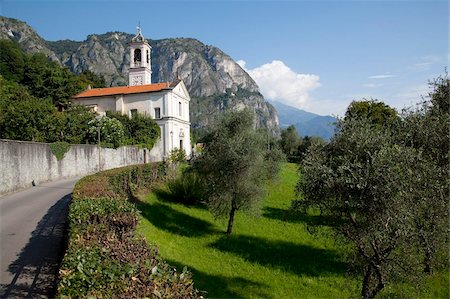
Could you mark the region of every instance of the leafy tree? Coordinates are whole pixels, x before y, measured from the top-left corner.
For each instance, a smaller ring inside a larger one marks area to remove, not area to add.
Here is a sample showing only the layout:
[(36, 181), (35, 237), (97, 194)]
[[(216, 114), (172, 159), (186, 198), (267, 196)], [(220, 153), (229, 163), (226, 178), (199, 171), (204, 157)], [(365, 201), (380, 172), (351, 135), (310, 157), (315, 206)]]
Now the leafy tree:
[(284, 154), (288, 157), (295, 155), (298, 147), (301, 141), (294, 125), (290, 125), (287, 129), (282, 129), (281, 133), (280, 146)]
[(85, 71), (79, 76), (70, 72), (68, 68), (60, 66), (57, 62), (51, 61), (43, 53), (31, 54), (24, 53), (18, 44), (9, 40), (2, 40), (0, 43), (0, 74), (6, 79), (10, 81), (16, 82), (26, 87), (31, 95), (37, 98), (49, 99), (57, 106), (66, 109), (69, 105), (69, 101), (70, 97), (83, 90), (89, 85), (96, 87), (104, 87), (104, 79), (97, 75), (89, 71)]
[[(411, 233), (408, 217), (404, 218), (407, 207), (400, 191), (404, 192), (411, 185), (408, 179), (406, 186), (401, 185), (405, 180), (403, 169), (409, 173), (413, 171), (409, 166), (413, 167), (416, 157), (416, 153), (410, 153), (406, 156), (402, 149), (394, 147), (389, 137), (389, 133), (381, 128), (374, 128), (370, 119), (348, 119), (336, 137), (327, 145), (319, 145), (312, 148), (309, 154), (303, 161), (301, 179), (298, 184), (298, 193), (303, 194), (304, 198), (296, 203), (297, 207), (301, 207), (305, 210), (309, 207), (315, 207), (319, 209), (335, 230), (347, 238), (353, 245), (354, 252), (352, 262), (363, 271), (362, 298), (372, 298), (384, 287), (388, 275), (394, 273), (395, 264), (391, 263), (394, 251)], [(393, 171), (390, 177), (385, 176), (386, 168)], [(396, 158), (391, 158), (395, 152)], [(403, 160), (404, 156), (409, 159)], [(395, 184), (398, 179), (399, 185)]]
[(392, 108), (380, 101), (372, 99), (370, 100), (365, 100), (360, 101), (353, 101), (347, 109), (346, 113), (345, 118), (366, 118), (371, 120), (373, 124), (381, 125), (386, 125), (392, 123), (398, 119), (398, 115), (395, 109)]
[(50, 101), (44, 100), (39, 100), (30, 96), (27, 98), (23, 98), (19, 101), (15, 101), (11, 100), (7, 101), (1, 101), (0, 110), (0, 138), (28, 141), (44, 142), (51, 141), (55, 141), (54, 133), (57, 131), (58, 122), (56, 116), (56, 110)]
[(311, 136), (307, 136), (303, 137), (297, 149), (297, 154), (300, 158), (300, 162), (304, 158), (308, 151), (311, 146), (318, 145), (325, 145), (326, 141), (320, 137), (315, 136), (309, 137)]
[[(426, 101), (420, 109), (406, 113), (400, 118), (393, 115), (385, 104), (375, 104), (383, 111), (375, 116), (371, 108), (354, 113), (355, 102), (349, 108), (346, 117), (338, 122), (338, 131), (329, 144), (319, 144), (312, 146), (302, 164), (301, 175), (297, 188), (299, 200), (293, 202), (293, 207), (300, 208), (304, 211), (310, 207), (317, 207), (336, 231), (350, 241), (353, 246), (353, 256), (350, 260), (354, 267), (361, 269), (363, 277), (361, 294), (363, 298), (373, 298), (384, 288), (385, 284), (396, 279), (420, 279), (423, 272), (430, 274), (437, 252), (446, 252), (445, 245), (448, 241), (446, 230), (448, 215), (446, 194), (449, 194), (448, 169), (449, 119), (448, 111), (439, 108), (445, 106), (444, 101), (447, 81), (441, 80), (430, 95), (430, 101)], [(434, 105), (432, 100), (437, 97), (440, 101), (439, 105)], [(417, 255), (417, 249), (421, 250), (422, 260)]]
[(419, 150), (436, 168), (436, 171), (427, 174), (421, 185), (428, 184), (421, 193), (417, 188), (414, 194), (415, 202), (412, 208), (416, 216), (414, 223), (416, 230), (416, 240), (423, 255), (423, 269), (425, 273), (432, 274), (434, 268), (437, 264), (437, 256), (439, 252), (448, 242), (448, 235), (446, 231), (448, 223), (448, 198), (449, 190), (448, 171), (450, 140), (450, 133), (448, 129), (450, 124), (449, 101), (450, 103), (449, 80), (446, 75), (439, 77), (430, 83), (431, 91), (428, 96), (421, 105), (415, 109), (408, 109), (403, 112), (403, 120), (397, 136), (397, 142)]
[(98, 140), (98, 131), (100, 128), (100, 140), (103, 145), (107, 146), (111, 146), (115, 148), (119, 147), (123, 143), (124, 133), (123, 126), (119, 120), (111, 118), (104, 116), (99, 119), (94, 119), (88, 122), (90, 127), (89, 130), (90, 137), (90, 141), (93, 143)]
[(39, 98), (46, 98), (52, 100), (55, 106), (67, 108), (69, 103), (69, 98), (84, 89), (78, 84), (78, 78), (66, 68), (62, 68), (55, 62), (49, 61), (47, 57), (41, 53), (37, 54), (34, 54), (27, 59), (24, 71), (24, 79), (20, 82), (28, 87), (32, 95)]
[(130, 127), (130, 133), (132, 140), (133, 144), (142, 146), (151, 149), (157, 141), (160, 136), (160, 129), (156, 122), (149, 116), (146, 116), (141, 114), (137, 114), (131, 118), (129, 123)]
[(107, 116), (118, 120), (122, 123), (124, 131), (125, 143), (128, 144), (141, 146), (150, 149), (154, 146), (160, 136), (160, 129), (157, 123), (150, 117), (142, 114), (138, 114), (130, 118), (126, 115), (122, 115), (120, 112), (116, 112), (108, 111)]
[(84, 70), (79, 76), (82, 87), (85, 88), (85, 86), (91, 85), (92, 88), (102, 88), (106, 87), (106, 82), (103, 76), (99, 75), (96, 74), (88, 70)]
[(229, 216), (227, 235), (232, 233), (234, 218), (237, 211), (249, 209), (262, 197), (262, 186), (264, 167), (264, 139), (254, 130), (254, 115), (249, 109), (240, 111), (232, 111), (225, 113), (221, 120), (215, 125), (212, 131), (206, 138), (206, 147), (202, 155), (194, 162), (194, 167), (206, 182), (209, 196), (207, 205), (215, 216)]
[(0, 74), (7, 80), (18, 82), (22, 81), (24, 70), (25, 62), (25, 58), (23, 53), (18, 44), (6, 39), (2, 39), (4, 40), (0, 40)]
[(91, 127), (90, 122), (92, 123), (95, 119), (95, 113), (88, 108), (84, 106), (78, 105), (72, 105), (69, 109), (63, 112), (60, 112), (60, 114), (63, 119), (63, 126), (61, 136), (61, 141), (67, 142), (71, 144), (82, 144), (91, 142), (96, 143), (92, 138), (89, 132)]

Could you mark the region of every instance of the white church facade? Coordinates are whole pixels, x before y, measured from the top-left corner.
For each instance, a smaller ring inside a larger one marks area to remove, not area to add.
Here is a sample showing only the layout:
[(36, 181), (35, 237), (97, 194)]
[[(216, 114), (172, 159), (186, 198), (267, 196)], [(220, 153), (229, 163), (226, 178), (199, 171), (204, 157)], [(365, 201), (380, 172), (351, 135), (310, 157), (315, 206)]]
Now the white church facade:
[(138, 32), (130, 44), (129, 86), (90, 89), (80, 93), (72, 98), (72, 102), (91, 107), (101, 115), (105, 115), (107, 111), (116, 111), (131, 117), (137, 113), (151, 116), (159, 126), (161, 131), (161, 137), (150, 152), (151, 159), (157, 161), (167, 158), (172, 150), (178, 148), (184, 149), (188, 158), (191, 154), (190, 125), (189, 111), (190, 97), (184, 82), (180, 80), (173, 82), (151, 83), (151, 47), (142, 35), (139, 27)]

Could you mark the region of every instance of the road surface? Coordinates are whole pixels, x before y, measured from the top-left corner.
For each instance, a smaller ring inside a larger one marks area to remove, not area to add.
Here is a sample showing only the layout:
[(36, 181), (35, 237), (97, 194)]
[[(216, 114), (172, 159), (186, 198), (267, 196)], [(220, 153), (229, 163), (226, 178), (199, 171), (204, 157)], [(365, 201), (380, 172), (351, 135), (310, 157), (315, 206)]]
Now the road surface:
[(45, 298), (54, 296), (54, 288), (58, 270), (62, 257), (65, 244), (64, 234), (66, 226), (68, 207), (73, 187), (79, 178), (73, 178), (43, 184), (18, 192), (0, 197), (0, 298)]

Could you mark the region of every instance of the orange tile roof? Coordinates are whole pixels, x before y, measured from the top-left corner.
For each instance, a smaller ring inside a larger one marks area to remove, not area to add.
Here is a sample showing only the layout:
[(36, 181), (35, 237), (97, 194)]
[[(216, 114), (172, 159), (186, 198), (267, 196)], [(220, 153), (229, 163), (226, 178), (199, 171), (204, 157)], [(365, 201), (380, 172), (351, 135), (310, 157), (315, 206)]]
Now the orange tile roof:
[(94, 97), (107, 96), (123, 94), (130, 94), (143, 93), (156, 92), (161, 91), (167, 89), (171, 89), (180, 82), (174, 82), (172, 83), (167, 82), (163, 83), (159, 83), (143, 85), (133, 86), (124, 86), (105, 88), (96, 88), (84, 91), (72, 97), (75, 99)]

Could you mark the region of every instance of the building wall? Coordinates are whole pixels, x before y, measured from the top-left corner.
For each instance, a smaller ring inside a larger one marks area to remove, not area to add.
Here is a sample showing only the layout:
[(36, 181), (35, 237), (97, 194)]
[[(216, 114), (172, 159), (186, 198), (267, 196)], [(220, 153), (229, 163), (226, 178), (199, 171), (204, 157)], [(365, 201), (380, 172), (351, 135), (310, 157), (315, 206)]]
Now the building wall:
[[(161, 131), (161, 140), (158, 141), (150, 153), (153, 160), (161, 160), (168, 157), (170, 153), (173, 149), (183, 147), (188, 157), (191, 157), (190, 125), (189, 108), (190, 98), (184, 83), (181, 82), (171, 90), (165, 90), (158, 92), (131, 94), (127, 94), (75, 100), (79, 103), (85, 105), (97, 105), (97, 111), (100, 115), (104, 115), (108, 110), (121, 112), (123, 114), (131, 117), (131, 110), (135, 109), (140, 113), (151, 116), (159, 124)], [(160, 108), (160, 117), (158, 120), (155, 115), (155, 108)], [(182, 140), (182, 145), (179, 141)]]
[(96, 112), (97, 112), (101, 115), (105, 115), (107, 110), (108, 111), (116, 111), (116, 100), (114, 96), (110, 96), (106, 97), (96, 97), (84, 99), (71, 100), (75, 102), (75, 103), (87, 106), (94, 106), (94, 104), (97, 108)]
[(0, 138), (0, 194), (3, 194), (24, 188), (31, 187), (33, 182), (38, 184), (43, 182), (78, 176), (82, 176), (102, 170), (120, 167), (129, 165), (161, 160), (154, 156), (147, 150), (129, 146), (116, 149), (100, 148), (94, 145), (71, 145), (69, 150), (59, 162), (54, 156), (48, 144), (42, 143), (2, 140)]

